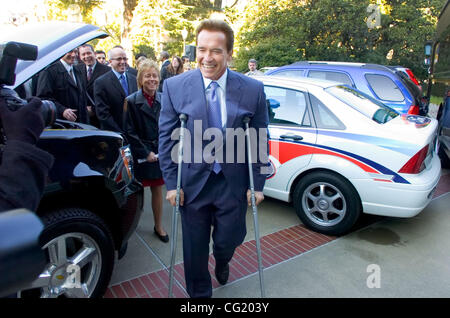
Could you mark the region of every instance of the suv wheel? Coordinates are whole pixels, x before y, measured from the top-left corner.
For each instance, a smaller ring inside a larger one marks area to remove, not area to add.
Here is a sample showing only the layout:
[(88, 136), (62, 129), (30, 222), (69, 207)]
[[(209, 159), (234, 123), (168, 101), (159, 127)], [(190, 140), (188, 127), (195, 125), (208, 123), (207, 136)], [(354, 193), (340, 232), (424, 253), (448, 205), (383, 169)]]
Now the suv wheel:
[(112, 273), (114, 262), (114, 242), (109, 230), (104, 221), (90, 211), (76, 208), (66, 208), (45, 215), (41, 218), (45, 226), (40, 238), (40, 243), (46, 254), (48, 263), (39, 277), (25, 290), (19, 292), (19, 297), (30, 297), (53, 298), (63, 297), (68, 298), (90, 298), (101, 297), (105, 292)]
[(314, 231), (328, 235), (342, 235), (349, 231), (355, 223), (359, 216), (361, 211), (361, 207), (358, 194), (351, 184), (344, 179), (334, 174), (327, 172), (314, 172), (303, 177), (296, 187), (293, 196), (295, 209), (298, 216), (305, 225)]

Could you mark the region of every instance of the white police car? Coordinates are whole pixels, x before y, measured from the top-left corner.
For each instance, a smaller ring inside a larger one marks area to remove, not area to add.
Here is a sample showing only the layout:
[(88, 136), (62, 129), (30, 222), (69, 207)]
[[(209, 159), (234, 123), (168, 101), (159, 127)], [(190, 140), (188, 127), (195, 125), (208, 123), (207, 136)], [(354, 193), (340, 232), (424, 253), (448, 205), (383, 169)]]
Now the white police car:
[(352, 88), (333, 82), (305, 78), (293, 79), (261, 76), (256, 78), (264, 83), (270, 119), (270, 155), (271, 173), (266, 182), (264, 192), (266, 196), (293, 203), (299, 217), (304, 224), (315, 231), (332, 235), (340, 235), (350, 230), (362, 212), (370, 214), (399, 217), (413, 217), (423, 210), (431, 200), (433, 192), (440, 178), (441, 163), (437, 155), (437, 120), (413, 115), (401, 115), (378, 101)]

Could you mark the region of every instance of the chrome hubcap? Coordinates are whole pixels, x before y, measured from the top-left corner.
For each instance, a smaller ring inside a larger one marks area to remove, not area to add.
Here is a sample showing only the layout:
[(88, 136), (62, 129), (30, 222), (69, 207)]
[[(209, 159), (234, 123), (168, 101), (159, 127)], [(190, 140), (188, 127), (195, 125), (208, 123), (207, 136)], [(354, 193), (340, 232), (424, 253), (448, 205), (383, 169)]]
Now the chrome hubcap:
[(346, 213), (346, 202), (344, 196), (339, 189), (331, 184), (324, 182), (320, 182), (309, 185), (305, 190), (302, 196), (302, 206), (308, 218), (315, 223), (322, 226), (332, 226), (337, 224), (342, 221)]
[(62, 296), (69, 298), (87, 298), (91, 296), (96, 286), (100, 276), (102, 262), (99, 248), (97, 244), (89, 235), (82, 233), (69, 233), (58, 237), (47, 243), (43, 248), (48, 257), (49, 262), (44, 270), (36, 280), (32, 282), (30, 286), (18, 293), (20, 297), (30, 289), (40, 289), (40, 298), (55, 298)]

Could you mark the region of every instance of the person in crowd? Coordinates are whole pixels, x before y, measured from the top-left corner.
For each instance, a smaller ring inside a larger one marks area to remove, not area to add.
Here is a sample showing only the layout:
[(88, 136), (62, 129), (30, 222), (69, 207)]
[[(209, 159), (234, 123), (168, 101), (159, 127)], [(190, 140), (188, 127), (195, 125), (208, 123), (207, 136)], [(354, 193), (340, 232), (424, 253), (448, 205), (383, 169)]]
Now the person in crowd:
[(58, 118), (76, 122), (89, 123), (89, 117), (87, 108), (86, 83), (85, 78), (78, 69), (73, 66), (77, 55), (77, 50), (75, 49), (66, 54), (59, 60), (40, 73), (38, 79), (36, 96), (40, 98), (53, 101), (56, 105)]
[(146, 59), (139, 63), (137, 81), (139, 90), (126, 98), (124, 109), (124, 129), (128, 140), (130, 144), (132, 153), (137, 163), (136, 168), (136, 178), (142, 183), (144, 187), (150, 187), (152, 195), (152, 207), (154, 218), (154, 233), (162, 242), (169, 242), (169, 237), (162, 224), (163, 204), (163, 181), (158, 159), (158, 124), (161, 105), (161, 96), (158, 90), (160, 78), (159, 68), (156, 62)]
[(176, 56), (174, 56), (168, 66), (163, 69), (162, 68), (161, 79), (160, 88), (162, 92), (162, 86), (165, 80), (176, 75), (180, 74), (184, 72), (183, 63), (180, 57)]
[[(126, 72), (135, 76), (136, 78), (137, 76), (137, 69), (133, 68), (128, 62), (128, 59), (127, 61), (126, 68)], [(123, 46), (119, 45), (116, 45), (112, 48), (119, 48), (123, 50), (125, 50)]]
[(248, 71), (245, 75), (250, 76), (260, 75), (264, 75), (264, 73), (258, 70), (257, 69), (257, 61), (254, 59), (250, 59), (248, 62), (249, 73)]
[[(244, 116), (251, 117), (250, 128), (267, 132), (268, 116), (263, 83), (228, 69), (228, 64), (231, 60), (233, 51), (234, 33), (230, 26), (223, 21), (213, 20), (205, 20), (200, 23), (196, 31), (196, 52), (199, 68), (168, 79), (164, 83), (162, 102), (159, 125), (159, 160), (167, 190), (166, 198), (173, 207), (176, 203), (178, 165), (171, 158), (172, 149), (178, 144), (178, 140), (172, 138), (172, 132), (180, 126), (179, 114), (187, 114), (186, 130), (190, 133), (184, 143), (189, 147), (183, 150), (191, 156), (182, 165), (180, 198), (183, 239), (184, 266), (187, 291), (190, 297), (212, 297), (211, 279), (208, 268), (210, 240), (212, 226), (213, 252), (215, 260), (215, 274), (219, 284), (226, 284), (229, 276), (229, 263), (237, 246), (242, 243), (246, 234), (246, 211), (250, 198), (248, 165), (237, 160), (238, 153), (246, 153), (245, 149), (238, 149), (235, 142), (232, 150), (235, 157), (231, 161), (227, 156), (226, 135), (222, 143), (223, 158), (215, 158), (218, 149), (211, 149), (209, 140), (200, 140), (200, 148), (198, 144), (198, 131), (194, 127), (201, 120), (203, 129), (210, 128), (218, 130), (244, 128)], [(265, 199), (262, 192), (266, 175), (260, 169), (267, 165), (267, 158), (258, 157), (257, 162), (252, 165), (254, 178), (256, 205)], [(254, 145), (267, 145), (267, 133), (262, 133)]]
[(90, 124), (95, 126), (100, 127), (97, 117), (95, 113), (94, 88), (94, 83), (96, 79), (107, 72), (111, 71), (111, 68), (105, 65), (100, 63), (96, 60), (94, 51), (93, 47), (89, 44), (84, 44), (78, 48), (79, 53), (82, 63), (76, 67), (82, 75), (86, 81), (86, 94), (88, 106), (87, 107), (88, 115), (89, 113)]
[(144, 53), (137, 53), (135, 56), (135, 60), (136, 62), (139, 58), (144, 57), (142, 58), (147, 58), (147, 55)]
[(159, 59), (161, 63), (160, 74), (162, 74), (163, 69), (169, 65), (170, 63), (169, 57), (170, 58), (168, 51), (162, 51), (160, 54)]
[(184, 72), (188, 71), (192, 69), (190, 64), (190, 60), (188, 56), (182, 56), (183, 68)]
[(138, 56), (140, 57), (136, 58), (136, 68), (139, 69), (140, 63), (146, 60), (147, 58), (144, 56)]
[(104, 74), (97, 79), (94, 83), (94, 98), (96, 115), (99, 120), (101, 129), (114, 131), (123, 133), (123, 107), (125, 98), (137, 90), (137, 84), (135, 76), (127, 72), (127, 56), (123, 49), (117, 47), (112, 49), (108, 52), (108, 56), (112, 71)]
[(97, 61), (101, 64), (108, 65), (108, 63), (106, 59), (106, 53), (104, 51), (100, 50), (96, 50), (95, 53), (95, 57)]
[(5, 144), (0, 153), (0, 212), (13, 209), (22, 208), (28, 209), (32, 211), (36, 211), (43, 193), (46, 178), (54, 160), (52, 155), (41, 149), (36, 146), (38, 140), (44, 128), (44, 123), (40, 109), (42, 103), (38, 98), (32, 97), (28, 104), (15, 111), (8, 109), (3, 98), (0, 99), (0, 120), (6, 140)]

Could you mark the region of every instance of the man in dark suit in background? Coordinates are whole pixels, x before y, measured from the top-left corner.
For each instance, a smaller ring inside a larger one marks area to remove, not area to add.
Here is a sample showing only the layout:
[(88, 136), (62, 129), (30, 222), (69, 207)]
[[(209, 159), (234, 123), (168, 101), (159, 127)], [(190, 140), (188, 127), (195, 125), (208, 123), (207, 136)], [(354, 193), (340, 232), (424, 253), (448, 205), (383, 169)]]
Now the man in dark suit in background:
[[(161, 63), (160, 74), (163, 74), (163, 70), (170, 64), (170, 57), (168, 52), (166, 51), (161, 51), (159, 58), (159, 59)], [(159, 92), (162, 92), (163, 86), (163, 85), (161, 82), (160, 85), (158, 89)]]
[(100, 50), (96, 50), (95, 53), (95, 57), (98, 62), (105, 65), (108, 65), (108, 62), (106, 60), (106, 55), (104, 51)]
[[(171, 151), (178, 141), (171, 138), (172, 131), (180, 126), (179, 115), (183, 113), (188, 117), (186, 127), (190, 133), (186, 138), (190, 138), (191, 149), (184, 152), (191, 154), (190, 162), (183, 162), (180, 193), (184, 262), (187, 291), (191, 297), (211, 297), (212, 293), (211, 279), (208, 268), (210, 234), (213, 225), (213, 254), (216, 261), (215, 274), (220, 284), (226, 284), (229, 273), (229, 263), (237, 246), (243, 242), (246, 234), (245, 216), (250, 197), (248, 165), (237, 159), (240, 154), (246, 154), (246, 149), (237, 149), (236, 142), (232, 149), (225, 147), (227, 138), (235, 138), (229, 133), (244, 126), (243, 119), (247, 116), (251, 118), (250, 126), (257, 130), (262, 129), (263, 134), (258, 143), (255, 139), (254, 144), (267, 146), (267, 134), (268, 116), (263, 83), (229, 70), (227, 66), (232, 57), (234, 36), (231, 28), (224, 21), (206, 20), (201, 23), (197, 29), (197, 59), (199, 68), (168, 79), (164, 83), (162, 105), (160, 116), (159, 161), (167, 188), (167, 198), (174, 207), (175, 203), (177, 179), (177, 164), (171, 160)], [(258, 205), (264, 198), (262, 191), (266, 176), (261, 170), (267, 163), (267, 158), (259, 158), (253, 166), (256, 202)], [(217, 149), (209, 149), (210, 154), (203, 155), (210, 142), (202, 140), (206, 128), (215, 128), (216, 132), (223, 132), (227, 129), (225, 138)], [(219, 148), (223, 148), (223, 158), (216, 158)], [(227, 153), (233, 151), (233, 160), (228, 160)], [(193, 128), (202, 122), (202, 130)], [(197, 149), (196, 143), (202, 145), (201, 149)], [(220, 159), (226, 159), (227, 163), (222, 163)]]
[(108, 57), (112, 71), (100, 76), (94, 83), (94, 94), (96, 115), (99, 120), (101, 129), (114, 131), (123, 133), (123, 107), (125, 98), (129, 95), (137, 91), (137, 84), (136, 77), (126, 71), (128, 67), (126, 53), (121, 47), (115, 47), (108, 52)]
[(161, 66), (160, 73), (162, 73), (163, 68), (167, 67), (170, 63), (169, 57), (170, 59), (169, 53), (166, 51), (162, 51), (160, 54), (159, 59), (161, 63)]
[(90, 124), (99, 127), (99, 123), (95, 113), (94, 88), (94, 83), (96, 79), (107, 72), (111, 71), (111, 68), (96, 61), (94, 50), (92, 46), (88, 44), (85, 44), (79, 47), (79, 55), (83, 63), (76, 66), (76, 67), (82, 75), (86, 82), (86, 86), (87, 108), (90, 120)]
[(84, 78), (79, 71), (73, 66), (77, 55), (77, 50), (75, 49), (66, 54), (59, 60), (40, 73), (38, 80), (36, 96), (40, 98), (53, 101), (56, 105), (58, 118), (73, 121), (84, 123), (89, 123), (89, 119), (87, 110), (86, 83)]

